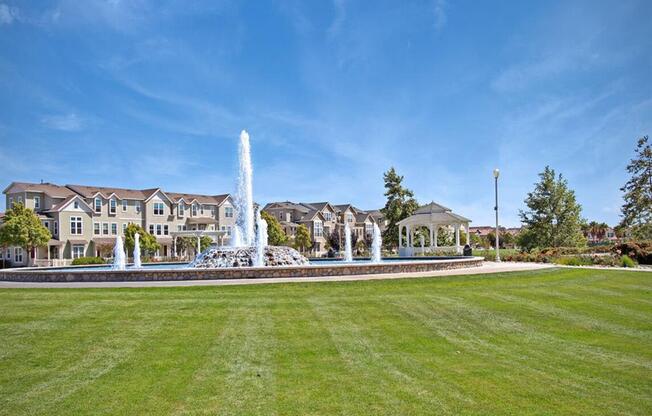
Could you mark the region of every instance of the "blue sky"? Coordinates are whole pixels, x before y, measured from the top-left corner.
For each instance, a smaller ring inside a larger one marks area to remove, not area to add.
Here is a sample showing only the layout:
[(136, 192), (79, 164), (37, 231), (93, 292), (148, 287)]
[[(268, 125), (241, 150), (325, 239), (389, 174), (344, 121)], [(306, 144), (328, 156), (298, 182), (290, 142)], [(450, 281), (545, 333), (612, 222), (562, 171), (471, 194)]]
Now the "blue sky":
[(252, 141), (256, 201), (287, 200), (349, 202), (366, 209), (384, 205), (382, 172), (394, 165), (421, 202), (435, 200), (473, 219), (476, 225), (493, 222), (493, 167), (500, 167), (502, 218), (506, 225), (517, 225), (524, 198), (546, 163), (565, 175), (576, 192), (587, 219), (617, 223), (621, 201), (620, 186), (628, 179), (624, 170), (638, 136), (652, 133), (652, 1), (512, 1), (486, 2), (445, 0), (423, 1), (206, 1), (0, 1), (0, 183), (7, 184), (14, 180), (105, 185), (140, 188), (160, 186), (167, 190), (203, 193), (234, 192), (237, 144), (240, 129), (249, 130)]

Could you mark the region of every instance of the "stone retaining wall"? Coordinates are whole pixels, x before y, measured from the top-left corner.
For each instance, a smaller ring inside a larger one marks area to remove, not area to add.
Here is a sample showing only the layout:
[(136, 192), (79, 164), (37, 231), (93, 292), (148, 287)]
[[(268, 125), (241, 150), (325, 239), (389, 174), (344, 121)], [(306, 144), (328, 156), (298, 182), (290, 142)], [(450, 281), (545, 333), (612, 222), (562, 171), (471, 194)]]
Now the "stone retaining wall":
[(115, 281), (154, 281), (199, 280), (294, 277), (341, 276), (353, 275), (384, 274), (424, 272), (482, 266), (483, 257), (468, 257), (455, 259), (396, 262), (390, 262), (375, 264), (324, 264), (304, 266), (274, 267), (258, 268), (254, 267), (238, 268), (206, 269), (198, 269), (194, 268), (165, 270), (161, 269), (146, 269), (117, 271), (111, 270), (85, 270), (75, 271), (54, 269), (47, 271), (38, 268), (26, 269), (0, 270), (0, 280), (5, 281), (34, 282), (92, 282)]

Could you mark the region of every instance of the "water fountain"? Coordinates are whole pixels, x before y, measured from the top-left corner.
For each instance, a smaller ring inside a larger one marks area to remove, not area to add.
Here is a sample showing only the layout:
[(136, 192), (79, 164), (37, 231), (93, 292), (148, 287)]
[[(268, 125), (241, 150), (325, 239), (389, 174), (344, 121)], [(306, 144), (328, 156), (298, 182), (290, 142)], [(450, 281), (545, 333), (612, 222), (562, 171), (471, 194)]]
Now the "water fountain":
[(261, 216), (260, 209), (256, 213), (256, 228), (257, 232), (256, 245), (257, 250), (256, 256), (256, 260), (255, 264), (257, 267), (261, 267), (265, 266), (265, 250), (268, 245), (268, 224)]
[(142, 268), (141, 261), (140, 245), (139, 243), (140, 237), (139, 233), (135, 233), (134, 235), (134, 239), (133, 260), (133, 267), (136, 268)]
[(249, 134), (243, 130), (240, 135), (239, 152), (239, 171), (236, 198), (235, 199), (236, 225), (232, 232), (229, 247), (212, 246), (200, 254), (189, 266), (195, 268), (223, 268), (230, 267), (306, 265), (309, 261), (295, 250), (289, 247), (268, 246), (267, 239), (267, 224), (260, 216), (260, 212), (254, 217), (254, 207), (252, 182), (253, 174)]
[(372, 245), (372, 252), (371, 259), (373, 263), (381, 263), (381, 257), (382, 237), (380, 229), (378, 225), (374, 224), (373, 228)]
[(112, 268), (114, 270), (125, 270), (126, 266), (126, 258), (122, 240), (118, 235), (116, 237), (114, 248), (114, 258)]
[(351, 242), (351, 231), (348, 221), (345, 225), (345, 252), (344, 261), (348, 262), (352, 262), (353, 260)]

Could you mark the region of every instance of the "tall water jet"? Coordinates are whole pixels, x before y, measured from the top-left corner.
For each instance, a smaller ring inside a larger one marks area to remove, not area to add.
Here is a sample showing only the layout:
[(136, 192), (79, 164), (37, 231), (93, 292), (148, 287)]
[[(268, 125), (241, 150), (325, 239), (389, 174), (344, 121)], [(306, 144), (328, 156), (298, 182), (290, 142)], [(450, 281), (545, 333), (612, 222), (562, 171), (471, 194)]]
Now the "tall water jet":
[(352, 262), (353, 260), (351, 242), (351, 231), (348, 221), (345, 225), (345, 254), (344, 261), (348, 262)]
[(256, 214), (257, 237), (256, 240), (256, 260), (254, 266), (261, 267), (265, 266), (265, 249), (268, 244), (268, 225), (266, 221), (261, 216), (259, 209)]
[(124, 250), (123, 245), (122, 239), (117, 235), (114, 247), (114, 258), (113, 262), (112, 269), (117, 270), (125, 270), (126, 266), (126, 258)]
[(230, 248), (231, 247), (240, 247), (244, 245), (243, 242), (241, 230), (239, 226), (235, 226), (232, 231), (231, 236), (229, 243)]
[(134, 235), (134, 239), (133, 260), (133, 264), (135, 268), (140, 268), (142, 267), (141, 260), (140, 245), (139, 243), (140, 237), (139, 233), (135, 233)]
[(371, 259), (373, 263), (377, 263), (381, 262), (381, 257), (382, 237), (380, 229), (378, 225), (374, 224), (373, 228), (372, 245), (372, 254)]
[(240, 134), (239, 155), (239, 167), (238, 186), (236, 198), (237, 226), (241, 229), (242, 245), (249, 246), (254, 245), (255, 234), (254, 233), (254, 215), (253, 200), (252, 179), (253, 173), (250, 148), (249, 135), (244, 129)]

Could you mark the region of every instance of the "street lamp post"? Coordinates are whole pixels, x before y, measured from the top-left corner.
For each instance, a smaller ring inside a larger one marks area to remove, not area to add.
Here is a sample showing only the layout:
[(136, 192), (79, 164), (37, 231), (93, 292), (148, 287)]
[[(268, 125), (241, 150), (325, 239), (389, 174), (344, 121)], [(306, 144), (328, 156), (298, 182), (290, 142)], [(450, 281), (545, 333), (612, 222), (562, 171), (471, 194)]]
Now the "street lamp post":
[(499, 250), (499, 229), (498, 206), (498, 180), (500, 173), (499, 168), (495, 168), (493, 173), (495, 180), (495, 208), (494, 206), (496, 223), (495, 228), (495, 242), (496, 258), (496, 262), (501, 262)]

